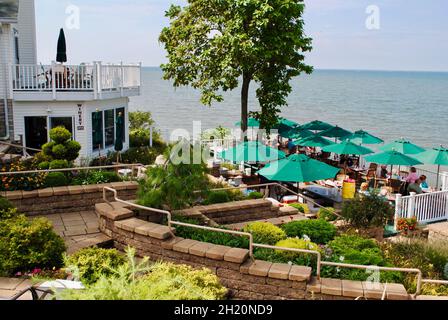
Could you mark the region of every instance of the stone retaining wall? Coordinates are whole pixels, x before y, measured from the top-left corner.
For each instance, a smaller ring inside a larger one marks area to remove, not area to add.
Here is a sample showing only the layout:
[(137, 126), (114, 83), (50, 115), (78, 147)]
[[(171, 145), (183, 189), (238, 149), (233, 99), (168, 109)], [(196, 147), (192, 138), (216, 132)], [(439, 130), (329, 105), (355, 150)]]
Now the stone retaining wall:
[[(153, 261), (161, 260), (181, 264), (185, 264), (198, 268), (207, 267), (220, 278), (222, 284), (229, 289), (229, 299), (258, 300), (311, 299), (340, 300), (352, 300), (358, 297), (364, 297), (368, 299), (381, 299), (383, 292), (382, 286), (373, 288), (364, 282), (333, 279), (323, 279), (318, 280), (312, 276), (312, 271), (310, 267), (275, 263), (249, 259), (249, 250), (227, 247), (174, 236), (175, 230), (162, 225), (152, 223), (135, 218), (133, 212), (119, 203), (103, 204), (96, 204), (96, 211), (100, 219), (100, 230), (113, 239), (115, 247), (122, 250), (128, 246), (134, 247), (139, 256), (147, 256)], [(388, 284), (387, 300), (406, 300), (410, 298), (402, 284)]]
[(209, 220), (211, 225), (222, 225), (239, 223), (243, 222), (274, 218), (287, 215), (294, 211), (295, 215), (299, 211), (291, 207), (292, 210), (287, 213), (280, 211), (279, 207), (273, 206), (270, 201), (262, 199), (255, 199), (251, 200), (247, 200), (201, 206), (197, 206), (186, 210), (181, 210), (176, 213), (186, 216)]
[(86, 211), (94, 211), (96, 203), (103, 202), (103, 188), (106, 186), (111, 187), (117, 190), (120, 198), (126, 200), (135, 199), (138, 186), (137, 182), (119, 182), (115, 183), (80, 186), (70, 186), (49, 188), (31, 191), (16, 191), (1, 193), (17, 207), (18, 211), (29, 216), (39, 215), (58, 214)]

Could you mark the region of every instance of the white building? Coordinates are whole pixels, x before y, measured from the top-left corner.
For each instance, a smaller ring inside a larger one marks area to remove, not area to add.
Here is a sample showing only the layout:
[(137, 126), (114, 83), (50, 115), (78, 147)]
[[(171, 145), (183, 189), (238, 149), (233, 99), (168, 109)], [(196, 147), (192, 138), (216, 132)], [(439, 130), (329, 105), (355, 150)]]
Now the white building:
[(39, 149), (49, 140), (49, 129), (62, 125), (72, 132), (73, 136), (82, 146), (80, 157), (91, 158), (113, 151), (116, 134), (116, 118), (120, 112), (125, 116), (124, 150), (129, 147), (128, 120), (128, 107), (129, 97), (140, 94), (141, 65), (105, 64), (98, 62), (76, 65), (64, 65), (53, 63), (37, 64), (35, 13), (34, 0), (0, 0), (0, 139), (19, 142), (29, 148)]

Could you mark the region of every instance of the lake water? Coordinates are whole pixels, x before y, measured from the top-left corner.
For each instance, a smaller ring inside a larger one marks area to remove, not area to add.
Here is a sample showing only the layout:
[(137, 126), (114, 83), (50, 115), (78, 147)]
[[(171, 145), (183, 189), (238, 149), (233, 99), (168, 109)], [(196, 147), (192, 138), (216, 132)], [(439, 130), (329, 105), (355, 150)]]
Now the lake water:
[[(353, 131), (363, 129), (388, 141), (404, 137), (416, 144), (426, 148), (442, 145), (448, 146), (448, 73), (416, 72), (348, 71), (325, 70), (317, 70), (311, 75), (305, 75), (292, 80), (293, 90), (289, 97), (289, 106), (284, 108), (282, 116), (295, 121), (301, 124), (318, 119)], [(141, 96), (131, 98), (130, 110), (146, 110), (151, 111), (158, 127), (166, 138), (173, 129), (183, 128), (191, 132), (193, 121), (201, 121), (203, 129), (214, 128), (220, 125), (233, 127), (240, 117), (240, 99), (239, 90), (224, 94), (224, 102), (208, 107), (201, 105), (199, 101), (200, 94), (192, 88), (173, 88), (169, 81), (162, 80), (162, 71), (157, 68), (143, 68)], [(249, 105), (251, 110), (257, 110), (257, 101), (255, 97), (254, 86), (252, 88)]]

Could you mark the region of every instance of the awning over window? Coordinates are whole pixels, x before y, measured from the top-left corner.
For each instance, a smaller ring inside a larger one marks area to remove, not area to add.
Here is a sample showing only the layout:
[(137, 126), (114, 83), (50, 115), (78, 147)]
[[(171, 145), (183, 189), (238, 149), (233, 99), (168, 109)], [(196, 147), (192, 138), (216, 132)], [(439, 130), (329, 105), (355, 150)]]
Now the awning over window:
[(0, 0), (0, 23), (17, 23), (19, 6), (19, 0)]

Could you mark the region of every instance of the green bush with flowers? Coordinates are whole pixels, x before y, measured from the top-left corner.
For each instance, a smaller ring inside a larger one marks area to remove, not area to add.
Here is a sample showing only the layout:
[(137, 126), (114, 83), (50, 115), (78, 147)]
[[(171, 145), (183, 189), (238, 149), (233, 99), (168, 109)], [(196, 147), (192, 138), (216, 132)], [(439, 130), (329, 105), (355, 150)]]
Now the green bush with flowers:
[(245, 232), (251, 233), (253, 236), (254, 243), (258, 243), (272, 245), (276, 244), (277, 242), (286, 238), (286, 234), (285, 231), (271, 223), (265, 222), (253, 222), (245, 226), (243, 230)]

